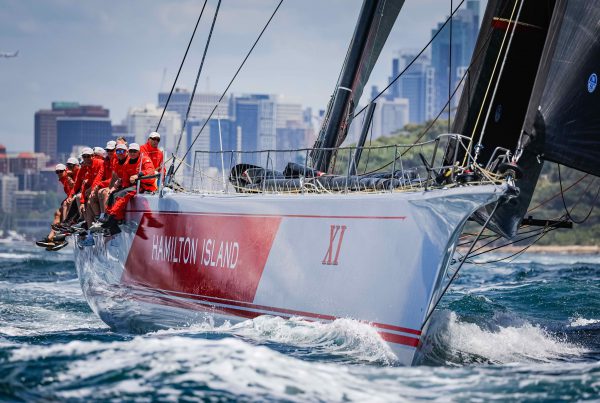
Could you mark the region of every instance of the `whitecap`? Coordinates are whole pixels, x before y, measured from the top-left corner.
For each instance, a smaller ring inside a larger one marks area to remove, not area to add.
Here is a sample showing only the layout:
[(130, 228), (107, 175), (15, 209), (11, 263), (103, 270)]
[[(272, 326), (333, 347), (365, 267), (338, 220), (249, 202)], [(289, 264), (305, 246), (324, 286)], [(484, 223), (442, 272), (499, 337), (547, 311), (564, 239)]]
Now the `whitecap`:
[(508, 323), (506, 315), (502, 318), (503, 324), (496, 326), (491, 330), (485, 329), (474, 323), (462, 322), (455, 313), (447, 311), (439, 315), (430, 332), (435, 333), (431, 336), (454, 358), (467, 356), (483, 358), (490, 362), (497, 363), (550, 362), (581, 356), (588, 351), (584, 348), (568, 342), (550, 333), (542, 327), (532, 324), (524, 319), (514, 318), (513, 323)]

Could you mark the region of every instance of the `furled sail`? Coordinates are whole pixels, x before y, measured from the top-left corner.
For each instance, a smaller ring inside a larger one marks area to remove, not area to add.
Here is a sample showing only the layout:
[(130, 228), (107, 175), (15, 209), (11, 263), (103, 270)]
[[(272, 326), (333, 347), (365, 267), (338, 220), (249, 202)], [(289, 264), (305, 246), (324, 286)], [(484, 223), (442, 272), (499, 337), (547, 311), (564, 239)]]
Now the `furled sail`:
[[(346, 57), (341, 73), (318, 138), (314, 146), (316, 148), (334, 148), (339, 146), (346, 137), (349, 123), (349, 119), (360, 99), (367, 81), (403, 5), (405, 0), (364, 0), (353, 36)], [(321, 171), (327, 171), (333, 152), (328, 150), (314, 151), (312, 157), (314, 167)]]
[(600, 76), (600, 8), (596, 1), (580, 0), (561, 1), (562, 6), (557, 8), (557, 22), (551, 29), (549, 36), (553, 42), (544, 63), (548, 66), (541, 98), (530, 130), (526, 127), (522, 139), (522, 148), (538, 154), (542, 159), (552, 161), (595, 175), (600, 177), (600, 90), (598, 80)]

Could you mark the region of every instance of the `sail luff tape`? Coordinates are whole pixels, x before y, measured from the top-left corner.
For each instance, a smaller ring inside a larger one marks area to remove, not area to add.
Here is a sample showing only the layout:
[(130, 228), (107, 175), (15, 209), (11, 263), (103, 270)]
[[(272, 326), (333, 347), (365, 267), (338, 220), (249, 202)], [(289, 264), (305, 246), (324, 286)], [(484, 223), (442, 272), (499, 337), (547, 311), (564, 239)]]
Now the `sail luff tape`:
[(346, 87), (340, 86), (338, 86), (338, 90), (344, 90), (349, 92), (352, 93), (352, 89)]

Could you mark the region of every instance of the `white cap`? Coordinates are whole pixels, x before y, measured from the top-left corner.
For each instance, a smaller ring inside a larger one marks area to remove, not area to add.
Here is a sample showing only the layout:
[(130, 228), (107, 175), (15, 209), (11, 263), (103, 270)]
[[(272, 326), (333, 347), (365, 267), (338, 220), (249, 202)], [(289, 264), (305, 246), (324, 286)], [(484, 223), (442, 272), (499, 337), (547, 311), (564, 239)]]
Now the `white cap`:
[(81, 155), (93, 155), (94, 153), (94, 152), (91, 148), (87, 147), (86, 147), (81, 151)]
[(74, 157), (70, 157), (69, 159), (68, 157), (67, 164), (79, 165), (79, 161), (78, 159)]
[(60, 164), (60, 163), (55, 166), (55, 171), (62, 171), (66, 170), (66, 166), (64, 164)]
[(110, 140), (112, 141), (108, 141), (105, 148), (107, 150), (114, 150), (116, 146), (116, 141)]
[(160, 135), (158, 132), (151, 132), (148, 137), (151, 138), (156, 138), (160, 139), (161, 136)]
[(120, 149), (127, 150), (127, 145), (123, 143), (120, 143), (116, 145), (116, 149)]
[(94, 154), (102, 157), (106, 156), (106, 150), (105, 150), (101, 147), (94, 147)]
[(135, 150), (140, 151), (140, 147), (139, 144), (135, 143), (131, 143), (129, 146), (129, 150)]

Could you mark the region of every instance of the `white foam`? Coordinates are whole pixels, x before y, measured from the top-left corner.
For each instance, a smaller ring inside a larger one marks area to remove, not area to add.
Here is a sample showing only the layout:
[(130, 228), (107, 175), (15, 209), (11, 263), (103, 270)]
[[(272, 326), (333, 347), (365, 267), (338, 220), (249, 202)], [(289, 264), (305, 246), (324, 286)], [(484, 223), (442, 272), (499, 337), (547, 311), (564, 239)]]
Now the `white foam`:
[(0, 253), (0, 259), (7, 260), (26, 260), (37, 257), (37, 256), (33, 254), (21, 253)]
[(506, 326), (500, 326), (493, 331), (483, 329), (476, 324), (461, 322), (454, 312), (449, 312), (447, 326), (439, 336), (443, 342), (453, 354), (462, 353), (484, 357), (492, 362), (501, 363), (528, 362), (548, 362), (569, 357), (579, 356), (585, 353), (586, 349), (559, 339), (540, 327), (522, 320), (517, 324)]
[(157, 331), (157, 335), (164, 335), (194, 332), (211, 332), (229, 334), (246, 338), (259, 343), (271, 342), (304, 348), (308, 348), (319, 354), (329, 354), (348, 357), (354, 360), (387, 364), (395, 363), (397, 359), (387, 343), (382, 339), (374, 328), (365, 323), (349, 319), (337, 319), (329, 323), (312, 322), (299, 318), (284, 319), (279, 317), (265, 315), (233, 325), (227, 324), (215, 327), (209, 322), (194, 325), (184, 329)]
[(600, 319), (587, 319), (580, 317), (576, 317), (569, 320), (571, 321), (569, 325), (571, 327), (579, 327), (588, 326), (596, 324), (600, 324)]

